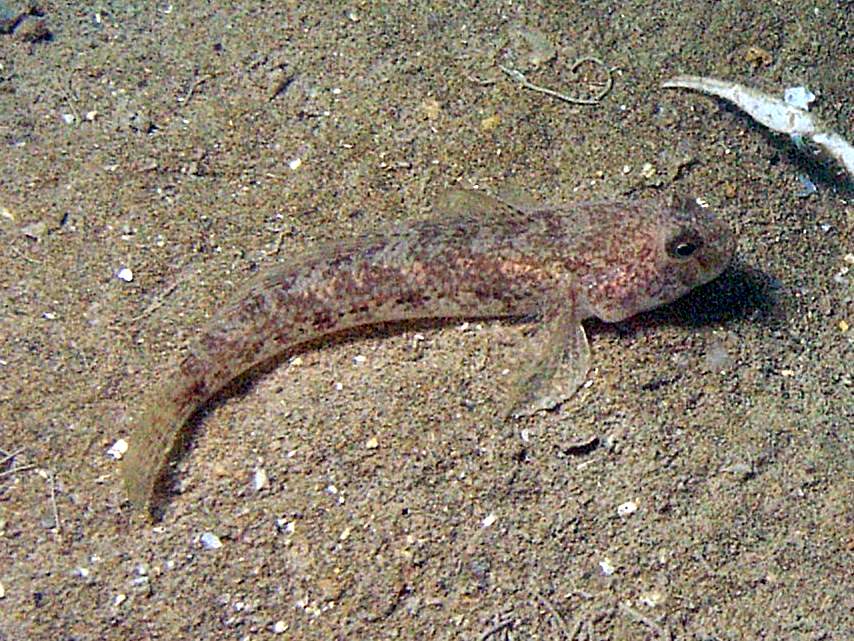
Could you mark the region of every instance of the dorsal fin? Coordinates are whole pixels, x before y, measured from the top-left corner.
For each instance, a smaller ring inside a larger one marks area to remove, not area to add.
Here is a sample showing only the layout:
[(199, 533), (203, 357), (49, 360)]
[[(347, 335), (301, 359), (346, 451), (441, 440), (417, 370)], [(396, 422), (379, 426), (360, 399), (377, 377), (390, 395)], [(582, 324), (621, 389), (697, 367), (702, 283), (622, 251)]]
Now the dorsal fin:
[(452, 189), (440, 193), (432, 209), (437, 213), (455, 216), (474, 216), (478, 218), (491, 217), (507, 209), (507, 204), (480, 191), (461, 189)]
[(459, 216), (474, 216), (478, 218), (488, 218), (508, 213), (529, 213), (542, 209), (542, 206), (520, 188), (511, 186), (503, 188), (495, 198), (481, 191), (461, 189), (453, 189), (440, 193), (433, 208), (436, 213)]
[(544, 209), (543, 205), (519, 185), (514, 183), (507, 183), (501, 187), (497, 195), (498, 200), (522, 212), (529, 213)]

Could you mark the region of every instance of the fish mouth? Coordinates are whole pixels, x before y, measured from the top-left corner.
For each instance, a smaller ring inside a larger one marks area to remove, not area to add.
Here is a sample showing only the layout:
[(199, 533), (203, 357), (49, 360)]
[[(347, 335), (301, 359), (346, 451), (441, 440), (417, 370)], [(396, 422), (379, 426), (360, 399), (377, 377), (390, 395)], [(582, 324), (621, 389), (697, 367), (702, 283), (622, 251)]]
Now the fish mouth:
[(728, 227), (721, 223), (713, 240), (707, 244), (706, 251), (697, 256), (697, 263), (701, 270), (701, 282), (706, 283), (716, 278), (723, 273), (733, 260), (736, 245), (734, 236)]

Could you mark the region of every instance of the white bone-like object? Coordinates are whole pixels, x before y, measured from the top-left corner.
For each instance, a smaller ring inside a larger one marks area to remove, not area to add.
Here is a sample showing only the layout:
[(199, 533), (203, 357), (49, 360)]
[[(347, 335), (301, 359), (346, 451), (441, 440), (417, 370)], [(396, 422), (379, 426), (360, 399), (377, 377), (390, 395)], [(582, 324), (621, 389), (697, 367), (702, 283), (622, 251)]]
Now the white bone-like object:
[(677, 76), (661, 84), (666, 88), (685, 88), (716, 96), (733, 103), (761, 124), (775, 131), (793, 136), (802, 136), (809, 137), (845, 168), (850, 175), (854, 177), (854, 147), (839, 135), (828, 129), (814, 116), (807, 111), (791, 105), (780, 99), (768, 95), (756, 89), (724, 80), (693, 76)]

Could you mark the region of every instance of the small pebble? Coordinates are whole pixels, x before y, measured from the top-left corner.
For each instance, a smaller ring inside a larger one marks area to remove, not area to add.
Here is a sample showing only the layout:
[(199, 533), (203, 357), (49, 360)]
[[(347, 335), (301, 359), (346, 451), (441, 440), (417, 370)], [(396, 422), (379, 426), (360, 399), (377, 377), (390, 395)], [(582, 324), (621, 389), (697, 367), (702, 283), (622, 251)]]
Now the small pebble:
[(296, 170), (300, 168), (302, 163), (301, 159), (297, 158), (296, 158), (289, 161), (288, 165), (291, 170)]
[(428, 99), (423, 102), (421, 106), (428, 119), (433, 120), (437, 118), (440, 114), (441, 106), (437, 100), (433, 99)]
[(282, 620), (278, 620), (273, 626), (273, 632), (276, 634), (280, 634), (286, 631), (287, 627), (286, 623)]
[(287, 521), (281, 517), (276, 520), (276, 527), (281, 533), (289, 535), (295, 533), (295, 522), (291, 521)]
[(500, 117), (497, 115), (493, 115), (482, 119), (480, 125), (482, 131), (491, 131), (497, 128), (500, 122)]
[(651, 163), (647, 162), (648, 163), (644, 163), (641, 169), (641, 173), (644, 178), (650, 179), (654, 177), (656, 173), (656, 169)]
[(132, 270), (126, 267), (121, 267), (116, 274), (116, 277), (125, 282), (133, 282), (133, 274)]
[(366, 443), (365, 447), (369, 450), (373, 450), (378, 448), (379, 444), (378, 440), (376, 436), (372, 436)]
[(120, 460), (127, 451), (128, 449), (128, 445), (127, 441), (123, 439), (118, 439), (107, 451), (107, 455), (116, 460)]
[(268, 476), (264, 468), (255, 468), (253, 479), (253, 489), (258, 492), (268, 486)]
[(483, 519), (482, 523), (482, 527), (486, 528), (491, 526), (496, 522), (498, 517), (494, 513), (490, 513), (488, 516)]
[(222, 543), (219, 537), (211, 532), (206, 532), (201, 535), (200, 540), (202, 544), (205, 549), (213, 550), (221, 548), (223, 544)]
[(639, 600), (645, 607), (652, 608), (659, 606), (665, 599), (664, 594), (657, 590), (651, 590), (640, 595)]
[(628, 501), (618, 506), (617, 510), (619, 515), (622, 517), (626, 517), (636, 512), (638, 507), (634, 501)]
[(599, 566), (602, 572), (606, 576), (612, 576), (615, 572), (615, 568), (609, 559), (606, 558), (599, 562)]
[(804, 174), (801, 174), (797, 177), (801, 184), (802, 188), (796, 195), (801, 198), (805, 198), (817, 192), (817, 187), (808, 176)]

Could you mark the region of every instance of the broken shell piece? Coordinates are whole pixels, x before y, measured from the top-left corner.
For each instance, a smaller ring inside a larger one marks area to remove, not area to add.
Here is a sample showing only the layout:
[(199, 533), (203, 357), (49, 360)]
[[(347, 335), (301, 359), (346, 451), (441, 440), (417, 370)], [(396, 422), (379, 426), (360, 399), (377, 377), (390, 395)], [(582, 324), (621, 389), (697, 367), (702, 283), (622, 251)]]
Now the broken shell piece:
[(556, 56), (556, 49), (545, 34), (536, 29), (521, 25), (515, 25), (508, 30), (510, 38), (514, 45), (514, 49), (521, 52), (518, 66), (525, 70), (538, 68)]
[(200, 541), (202, 545), (205, 549), (212, 550), (221, 548), (223, 545), (220, 538), (216, 535), (211, 532), (204, 532), (200, 537)]
[(829, 130), (815, 117), (805, 110), (789, 104), (785, 101), (768, 95), (756, 89), (724, 80), (693, 76), (679, 76), (661, 83), (664, 88), (687, 88), (719, 97), (731, 102), (750, 115), (754, 120), (775, 131), (793, 136), (808, 136), (845, 168), (850, 175), (854, 176), (854, 148), (839, 135)]
[(252, 484), (255, 491), (260, 491), (268, 486), (268, 476), (265, 469), (261, 467), (256, 467), (254, 471)]
[(116, 460), (120, 460), (128, 450), (128, 442), (124, 439), (118, 439), (107, 451), (107, 455), (111, 457)]
[(792, 135), (812, 135), (817, 128), (812, 116), (803, 110), (788, 104), (782, 100), (768, 95), (753, 88), (718, 79), (690, 76), (679, 76), (661, 83), (664, 88), (686, 88), (717, 96), (731, 102), (746, 112), (758, 122), (775, 131)]

